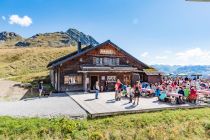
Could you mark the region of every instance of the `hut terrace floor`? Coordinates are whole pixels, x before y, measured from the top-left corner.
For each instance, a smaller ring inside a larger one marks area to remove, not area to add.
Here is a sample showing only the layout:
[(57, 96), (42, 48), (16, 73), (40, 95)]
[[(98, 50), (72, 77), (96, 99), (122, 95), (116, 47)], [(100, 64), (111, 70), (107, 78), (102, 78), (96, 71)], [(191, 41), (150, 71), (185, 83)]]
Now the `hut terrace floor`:
[(129, 103), (129, 100), (124, 98), (123, 97), (121, 101), (115, 101), (114, 98), (114, 92), (106, 92), (102, 93), (99, 93), (99, 99), (95, 99), (95, 94), (91, 93), (85, 94), (74, 94), (68, 93), (71, 98), (81, 106), (89, 115), (89, 117), (93, 118), (103, 116), (107, 116), (123, 114), (131, 113), (150, 112), (159, 111), (169, 109), (194, 108), (210, 107), (210, 105), (208, 104), (203, 103), (199, 104), (190, 104), (188, 103), (180, 105), (173, 105), (169, 103), (166, 103), (158, 101), (157, 97), (148, 98), (144, 97), (140, 97), (139, 104), (140, 105), (134, 105), (131, 103)]

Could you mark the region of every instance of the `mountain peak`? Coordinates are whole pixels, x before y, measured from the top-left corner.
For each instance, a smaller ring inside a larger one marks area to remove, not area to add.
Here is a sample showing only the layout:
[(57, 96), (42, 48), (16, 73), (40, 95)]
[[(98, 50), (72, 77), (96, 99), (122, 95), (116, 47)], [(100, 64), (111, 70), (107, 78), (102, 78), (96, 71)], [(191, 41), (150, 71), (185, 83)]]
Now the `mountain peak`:
[(78, 29), (71, 28), (66, 31), (66, 32), (70, 37), (71, 38), (77, 42), (79, 42), (79, 41), (84, 45), (92, 45), (94, 46), (99, 44), (92, 36), (84, 34), (84, 33), (77, 30)]
[(85, 46), (89, 45), (93, 45), (94, 46), (99, 44), (94, 38), (89, 35), (84, 34), (84, 33), (79, 31), (76, 29), (70, 28), (66, 32), (60, 31), (62, 32), (44, 33), (38, 33), (26, 39), (24, 39), (19, 35), (13, 32), (1, 32), (0, 35), (0, 48), (1, 46), (6, 47), (15, 47), (13, 46), (20, 47), (60, 47), (75, 46), (79, 41)]

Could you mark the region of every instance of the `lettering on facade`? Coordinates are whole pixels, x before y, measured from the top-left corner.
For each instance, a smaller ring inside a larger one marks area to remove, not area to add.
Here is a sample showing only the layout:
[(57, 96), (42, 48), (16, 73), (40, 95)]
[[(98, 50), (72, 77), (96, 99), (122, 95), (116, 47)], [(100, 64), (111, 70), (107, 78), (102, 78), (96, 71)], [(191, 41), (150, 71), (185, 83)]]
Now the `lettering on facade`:
[(114, 55), (115, 53), (115, 51), (110, 49), (100, 49), (100, 54), (110, 55)]

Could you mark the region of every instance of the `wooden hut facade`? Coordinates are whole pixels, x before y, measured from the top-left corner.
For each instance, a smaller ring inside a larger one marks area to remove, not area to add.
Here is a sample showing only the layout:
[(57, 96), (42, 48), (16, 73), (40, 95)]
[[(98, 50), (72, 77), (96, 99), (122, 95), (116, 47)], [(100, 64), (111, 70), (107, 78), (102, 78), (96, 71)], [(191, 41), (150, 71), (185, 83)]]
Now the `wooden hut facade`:
[(53, 86), (56, 90), (60, 92), (73, 91), (93, 91), (96, 81), (99, 81), (100, 86), (102, 91), (107, 90), (105, 91), (110, 91), (114, 90), (114, 85), (117, 79), (120, 79), (123, 84), (130, 85), (137, 81), (141, 81), (153, 83), (160, 82), (161, 78), (161, 74), (154, 68), (152, 74), (146, 70), (152, 68), (137, 59), (125, 51), (120, 48), (109, 40), (105, 42), (94, 47), (90, 45), (84, 48), (81, 48), (81, 43), (78, 43), (78, 50), (63, 57), (57, 59), (49, 63), (47, 67), (50, 71), (51, 82)]

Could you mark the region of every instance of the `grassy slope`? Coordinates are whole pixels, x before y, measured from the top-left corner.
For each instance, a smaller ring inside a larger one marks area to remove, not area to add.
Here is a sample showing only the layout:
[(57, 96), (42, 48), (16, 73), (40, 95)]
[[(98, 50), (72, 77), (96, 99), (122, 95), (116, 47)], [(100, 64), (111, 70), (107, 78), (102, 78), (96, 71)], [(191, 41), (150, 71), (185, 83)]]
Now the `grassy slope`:
[(127, 140), (134, 139), (163, 140), (163, 139), (168, 140), (178, 139), (180, 140), (185, 139), (196, 140), (203, 139), (201, 140), (210, 139), (210, 108), (205, 109), (187, 110), (165, 111), (161, 112), (130, 115), (122, 116), (118, 116), (105, 118), (92, 120), (71, 120), (63, 118), (64, 119), (51, 119), (25, 118), (19, 119), (21, 118), (0, 117), (0, 138), (3, 139), (7, 138), (34, 139), (62, 139), (66, 138), (71, 139), (79, 139), (83, 140), (88, 139), (122, 139)]
[(4, 49), (0, 49), (0, 78), (7, 78), (18, 81), (25, 82), (31, 82), (35, 79), (48, 75), (48, 71), (46, 67), (49, 62), (74, 50), (76, 49), (74, 48), (65, 47), (63, 48), (50, 48), (39, 47), (35, 48), (18, 48)]

